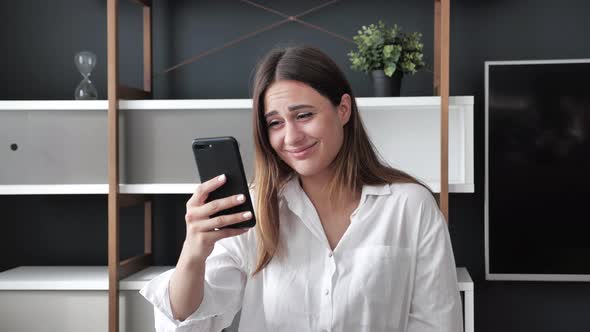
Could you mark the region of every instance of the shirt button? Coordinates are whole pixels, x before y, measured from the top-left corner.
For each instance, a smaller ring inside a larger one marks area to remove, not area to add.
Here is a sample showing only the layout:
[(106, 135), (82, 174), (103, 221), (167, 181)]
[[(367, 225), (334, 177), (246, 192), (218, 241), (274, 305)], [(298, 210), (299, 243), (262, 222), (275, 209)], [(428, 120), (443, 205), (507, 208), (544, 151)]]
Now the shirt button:
[(329, 294), (329, 290), (327, 289), (325, 289), (324, 294), (327, 295)]
[(333, 253), (331, 252), (327, 255), (330, 257), (334, 256), (333, 255)]

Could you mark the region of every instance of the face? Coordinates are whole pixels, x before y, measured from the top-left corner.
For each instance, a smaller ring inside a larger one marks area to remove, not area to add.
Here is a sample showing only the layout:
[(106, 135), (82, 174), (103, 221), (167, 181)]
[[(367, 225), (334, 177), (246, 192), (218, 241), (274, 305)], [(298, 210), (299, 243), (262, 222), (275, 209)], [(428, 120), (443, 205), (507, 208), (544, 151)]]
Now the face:
[(350, 98), (349, 94), (344, 94), (339, 105), (333, 106), (327, 98), (319, 94), (316, 90), (301, 82), (284, 80), (275, 82), (267, 89), (264, 100), (265, 110), (265, 120), (271, 145), (281, 159), (300, 175), (305, 177), (319, 174), (326, 171), (340, 150), (343, 140), (343, 126), (348, 122), (350, 115)]

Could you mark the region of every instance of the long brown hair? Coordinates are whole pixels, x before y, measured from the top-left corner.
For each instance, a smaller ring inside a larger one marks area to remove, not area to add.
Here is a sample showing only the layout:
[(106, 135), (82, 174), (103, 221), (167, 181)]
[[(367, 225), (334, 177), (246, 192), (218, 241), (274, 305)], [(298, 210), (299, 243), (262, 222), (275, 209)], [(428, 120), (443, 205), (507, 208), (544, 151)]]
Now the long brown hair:
[(424, 185), (405, 172), (390, 167), (381, 161), (365, 130), (349, 83), (334, 61), (316, 48), (304, 46), (291, 46), (284, 48), (277, 48), (268, 53), (257, 66), (253, 84), (253, 120), (255, 151), (255, 168), (253, 184), (257, 193), (255, 205), (257, 224), (257, 264), (252, 276), (265, 268), (278, 251), (279, 239), (279, 224), (278, 193), (282, 186), (294, 175), (295, 171), (281, 160), (270, 144), (267, 127), (264, 117), (264, 100), (266, 91), (272, 83), (282, 80), (298, 81), (306, 84), (331, 101), (334, 107), (338, 106), (344, 93), (351, 95), (351, 114), (349, 120), (344, 126), (344, 140), (341, 148), (331, 165), (334, 171), (334, 176), (327, 189), (331, 199), (336, 202), (346, 192), (357, 192), (365, 185), (374, 185), (390, 183), (414, 183)]

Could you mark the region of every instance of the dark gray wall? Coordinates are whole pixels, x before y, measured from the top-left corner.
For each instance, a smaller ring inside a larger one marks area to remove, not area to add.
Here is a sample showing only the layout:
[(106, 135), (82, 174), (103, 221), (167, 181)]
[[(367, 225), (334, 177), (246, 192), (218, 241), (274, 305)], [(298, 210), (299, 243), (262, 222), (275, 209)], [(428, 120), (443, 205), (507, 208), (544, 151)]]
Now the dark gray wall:
[[(566, 0), (559, 2), (547, 0), (496, 0), (478, 1), (456, 0), (451, 2), (451, 95), (475, 95), (475, 160), (476, 192), (472, 194), (452, 194), (450, 198), (451, 233), (457, 264), (468, 268), (476, 284), (476, 330), (484, 331), (588, 331), (590, 327), (590, 283), (488, 282), (484, 280), (483, 195), (484, 175), (484, 60), (571, 58), (590, 58), (590, 46), (586, 38), (590, 27), (588, 4), (582, 0)], [(369, 82), (365, 75), (349, 70), (346, 54), (353, 45), (291, 22), (165, 75), (159, 74), (169, 66), (281, 19), (237, 1), (156, 1), (154, 19), (155, 98), (247, 98), (253, 66), (258, 57), (274, 45), (292, 42), (306, 43), (320, 47), (338, 62), (349, 78), (358, 96), (370, 96)], [(106, 98), (106, 8), (104, 0), (27, 1), (0, 2), (0, 38), (3, 48), (0, 71), (0, 99), (72, 99), (74, 89), (81, 78), (73, 65), (73, 53), (88, 48), (98, 54), (98, 64), (92, 76), (102, 100)], [(99, 196), (50, 196), (0, 197), (3, 229), (0, 235), (0, 270), (21, 265), (106, 264), (106, 198)], [(426, 58), (432, 65), (432, 0), (415, 1), (343, 1), (305, 17), (307, 21), (343, 35), (352, 36), (361, 25), (381, 19), (402, 25), (406, 31), (422, 31)], [(158, 195), (154, 205), (154, 251), (156, 264), (174, 264), (184, 237), (183, 214), (187, 195)], [(139, 86), (141, 81), (140, 14), (121, 0), (121, 79), (123, 83)], [(121, 256), (126, 257), (141, 251), (141, 212), (133, 209), (123, 211)], [(431, 95), (432, 72), (424, 71), (404, 81), (403, 95)], [(292, 15), (322, 3), (318, 1), (260, 1), (265, 5)]]
[[(23, 0), (21, 1), (0, 1), (0, 39), (2, 46), (0, 81), (0, 99), (5, 100), (36, 100), (73, 99), (75, 88), (82, 79), (74, 63), (74, 53), (85, 50), (95, 53), (97, 57), (97, 64), (90, 77), (97, 89), (99, 99), (107, 99), (107, 33), (106, 0), (61, 0), (51, 1)], [(135, 5), (130, 1), (119, 1), (119, 72), (120, 84), (143, 88), (142, 30), (142, 12), (139, 6)], [(159, 68), (169, 61), (172, 52), (170, 31), (170, 7), (167, 1), (154, 1), (153, 28), (154, 67)], [(157, 81), (154, 88), (157, 98), (165, 97), (168, 92), (169, 83), (167, 78)]]

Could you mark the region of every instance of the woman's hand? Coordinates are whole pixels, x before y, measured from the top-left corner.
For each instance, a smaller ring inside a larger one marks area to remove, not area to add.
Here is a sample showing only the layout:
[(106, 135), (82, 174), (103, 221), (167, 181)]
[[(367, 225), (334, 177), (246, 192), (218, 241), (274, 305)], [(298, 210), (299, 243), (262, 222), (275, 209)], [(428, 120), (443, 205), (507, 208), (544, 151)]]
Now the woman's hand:
[(244, 195), (237, 195), (231, 196), (205, 203), (205, 201), (210, 193), (222, 186), (226, 181), (225, 175), (221, 175), (199, 185), (195, 192), (186, 204), (186, 213), (185, 217), (186, 225), (186, 237), (181, 254), (179, 259), (179, 263), (193, 264), (196, 263), (203, 264), (212, 251), (214, 247), (215, 242), (221, 239), (239, 235), (248, 231), (248, 229), (241, 229), (231, 228), (219, 229), (225, 226), (245, 221), (252, 218), (252, 213), (247, 211), (229, 215), (221, 215), (211, 219), (210, 216), (218, 212), (244, 203), (245, 199)]

